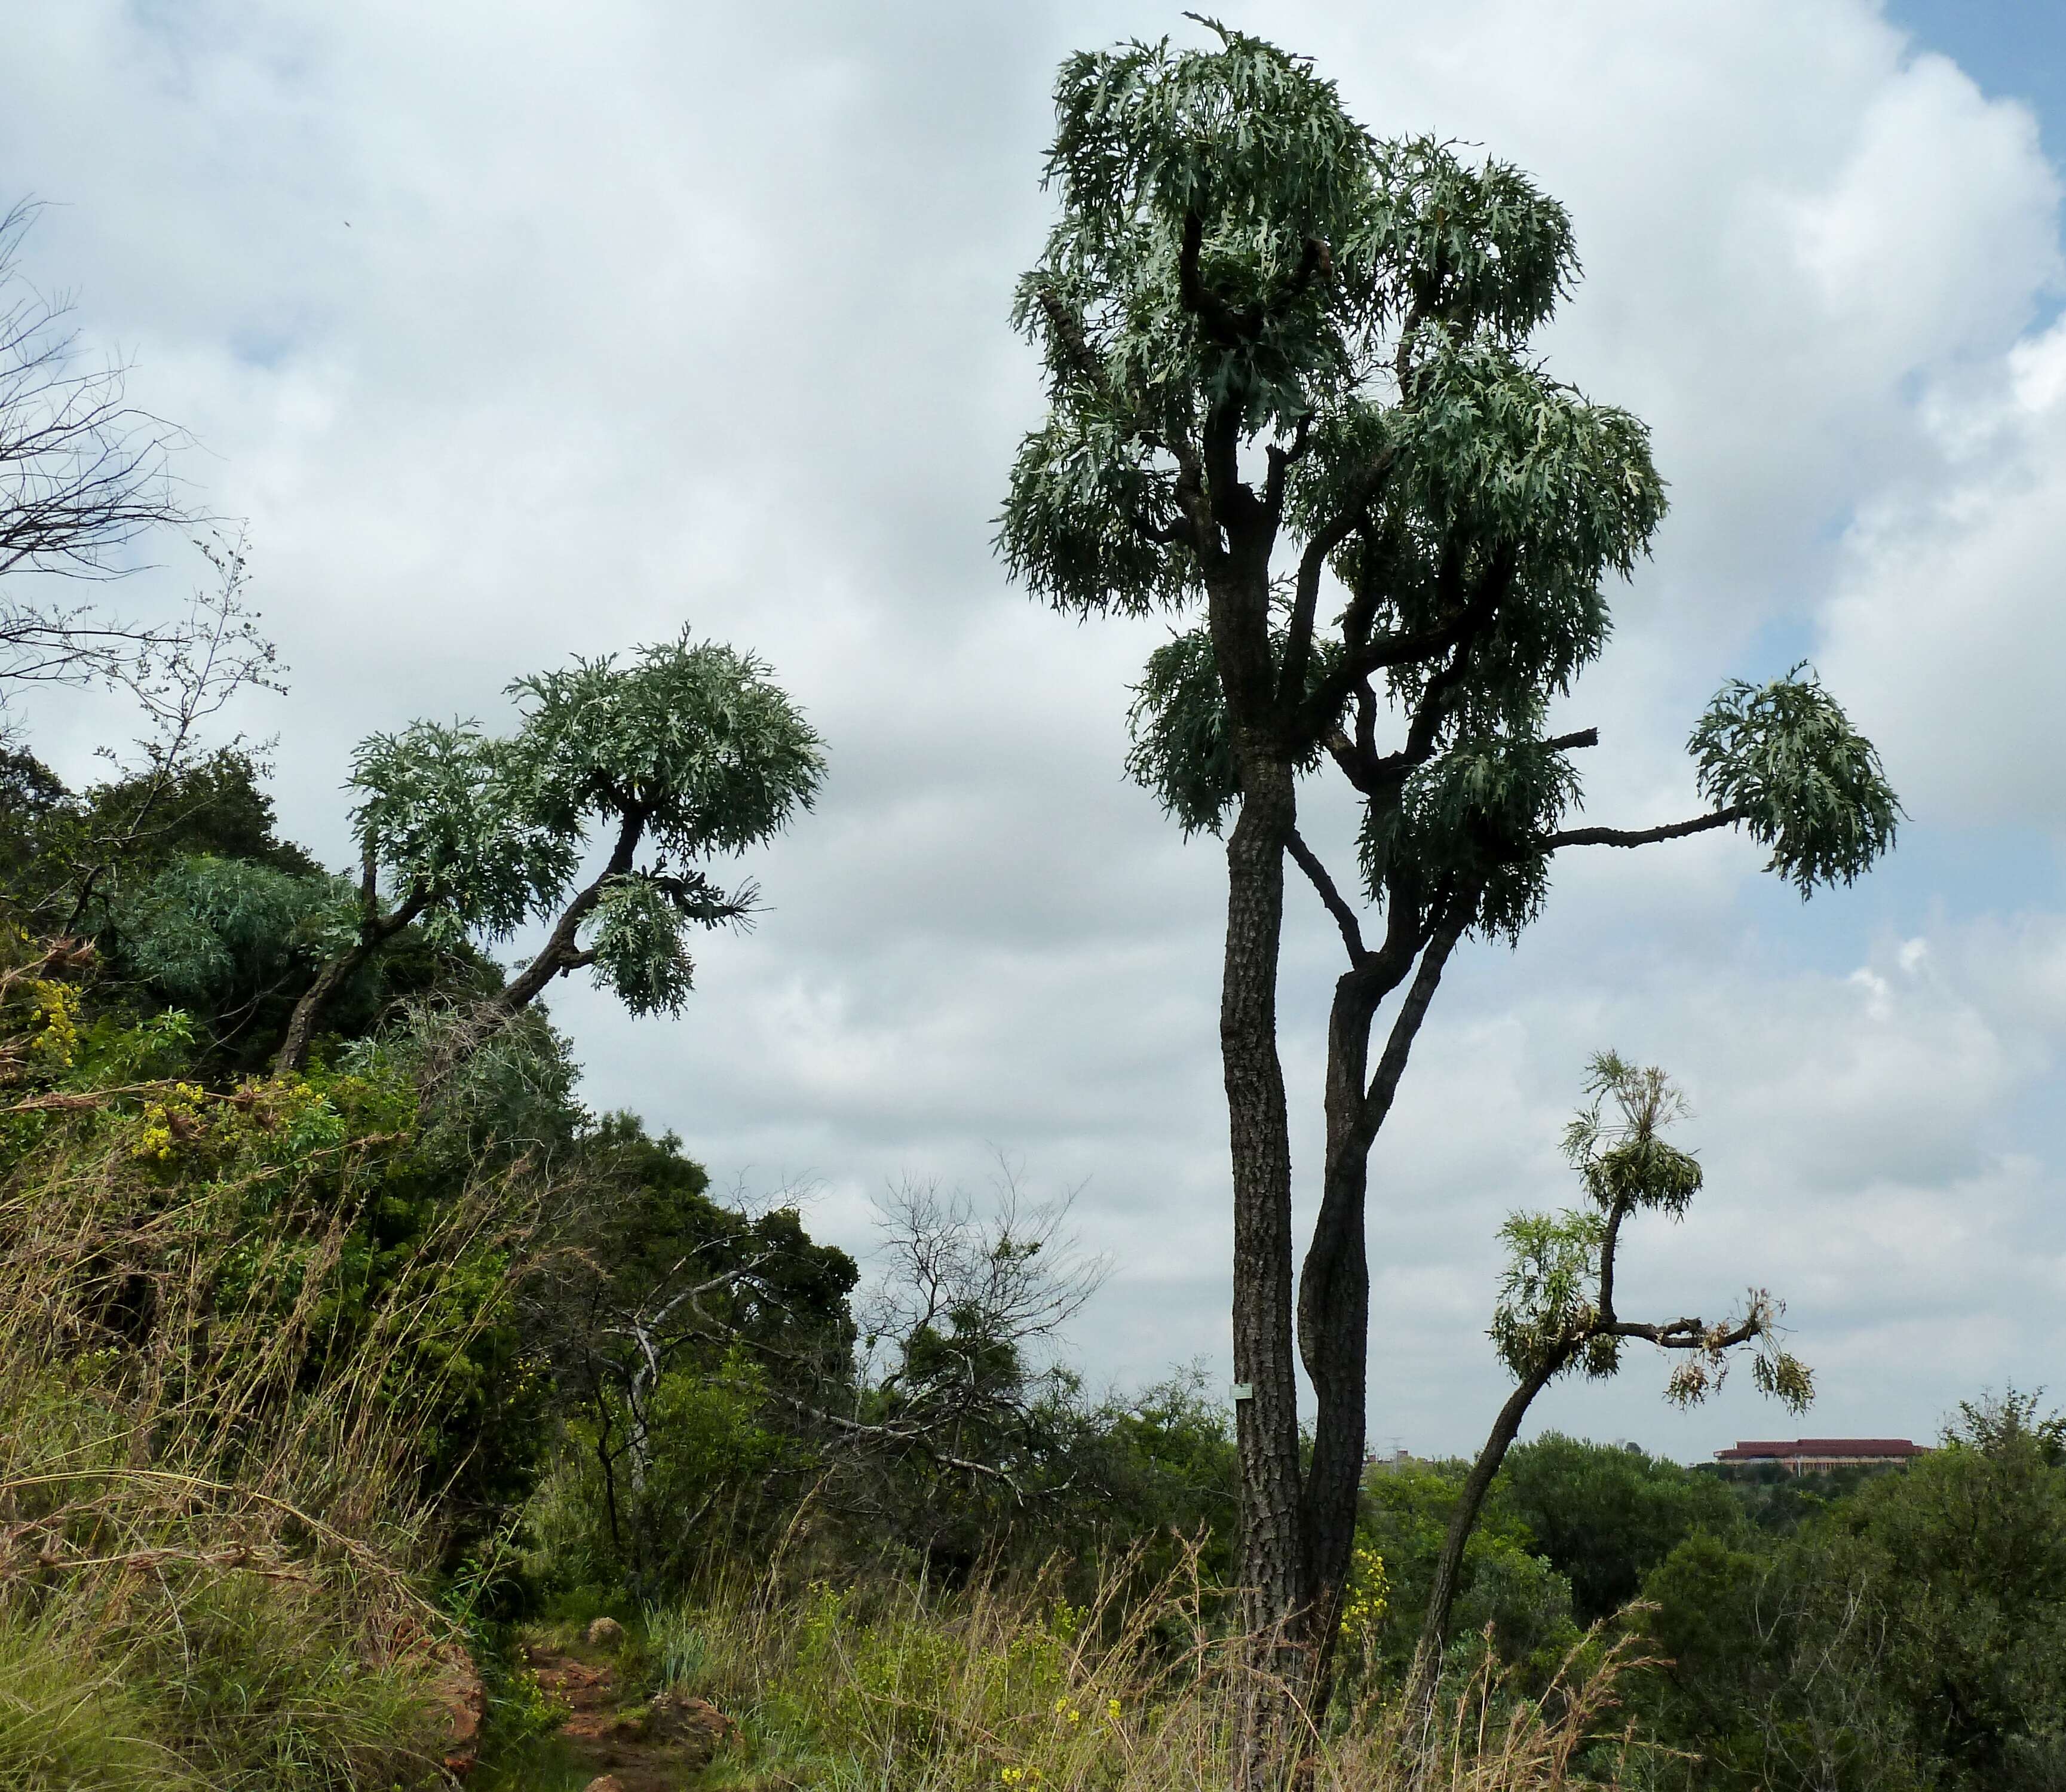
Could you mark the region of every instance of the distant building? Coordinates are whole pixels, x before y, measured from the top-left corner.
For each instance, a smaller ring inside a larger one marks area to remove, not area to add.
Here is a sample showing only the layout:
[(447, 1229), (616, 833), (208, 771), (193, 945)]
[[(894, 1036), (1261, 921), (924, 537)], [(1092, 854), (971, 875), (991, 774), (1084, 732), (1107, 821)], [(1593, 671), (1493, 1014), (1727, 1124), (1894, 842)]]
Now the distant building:
[(1783, 1441), (1740, 1441), (1732, 1448), (1715, 1451), (1716, 1462), (1731, 1466), (1774, 1466), (1789, 1474), (1825, 1473), (1834, 1470), (1858, 1467), (1882, 1467), (1904, 1463), (1929, 1451), (1908, 1439), (1817, 1438)]

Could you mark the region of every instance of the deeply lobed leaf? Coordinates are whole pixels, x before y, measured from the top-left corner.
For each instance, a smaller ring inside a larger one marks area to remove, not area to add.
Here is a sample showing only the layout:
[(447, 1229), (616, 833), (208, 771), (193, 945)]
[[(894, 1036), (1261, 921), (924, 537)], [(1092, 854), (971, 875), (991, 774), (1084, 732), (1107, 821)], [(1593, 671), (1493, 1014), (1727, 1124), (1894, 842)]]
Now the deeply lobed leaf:
[(1689, 741), (1703, 793), (1719, 806), (1744, 808), (1748, 830), (1772, 852), (1767, 868), (1788, 879), (1805, 899), (1817, 887), (1850, 883), (1892, 846), (1902, 812), (1874, 746), (1853, 728), (1845, 711), (1804, 663), (1761, 687), (1733, 679), (1716, 695)]

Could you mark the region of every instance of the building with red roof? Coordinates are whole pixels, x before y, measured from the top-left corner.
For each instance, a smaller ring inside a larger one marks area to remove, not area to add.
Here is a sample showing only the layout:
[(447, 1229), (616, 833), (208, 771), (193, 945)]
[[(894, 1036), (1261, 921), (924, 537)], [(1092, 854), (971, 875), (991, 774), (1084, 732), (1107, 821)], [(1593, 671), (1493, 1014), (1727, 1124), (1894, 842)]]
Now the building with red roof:
[(1928, 1453), (1927, 1447), (1904, 1438), (1813, 1438), (1785, 1441), (1739, 1441), (1733, 1447), (1713, 1453), (1718, 1463), (1740, 1466), (1776, 1466), (1787, 1474), (1823, 1473), (1839, 1469), (1898, 1465)]

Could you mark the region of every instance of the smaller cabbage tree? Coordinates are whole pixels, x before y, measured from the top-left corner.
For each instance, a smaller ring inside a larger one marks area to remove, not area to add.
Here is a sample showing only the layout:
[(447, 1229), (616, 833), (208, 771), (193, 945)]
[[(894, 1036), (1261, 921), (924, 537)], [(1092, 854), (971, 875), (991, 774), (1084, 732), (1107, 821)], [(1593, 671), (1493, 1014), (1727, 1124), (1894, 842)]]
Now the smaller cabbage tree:
[(358, 923), (350, 945), (326, 963), (298, 1005), (276, 1062), (282, 1071), (301, 1068), (329, 1004), (361, 967), (412, 924), (437, 941), (507, 940), (527, 924), (545, 926), (545, 942), (495, 999), (504, 1016), (526, 1009), (555, 977), (588, 968), (635, 1013), (678, 1013), (693, 983), (689, 929), (745, 921), (758, 895), (750, 883), (727, 891), (712, 881), (706, 861), (768, 839), (813, 800), (825, 766), (821, 740), (760, 660), (717, 643), (694, 643), (687, 636), (640, 649), (625, 662), (606, 655), (513, 683), (522, 721), (508, 738), (488, 737), (476, 724), (415, 722), (396, 734), (371, 736), (354, 755), (352, 820), (361, 850)]
[(1652, 1321), (1625, 1318), (1618, 1306), (1617, 1254), (1626, 1222), (1643, 1212), (1682, 1220), (1704, 1181), (1699, 1159), (1666, 1139), (1664, 1131), (1687, 1112), (1683, 1096), (1659, 1067), (1636, 1067), (1610, 1050), (1592, 1059), (1586, 1089), (1592, 1100), (1566, 1127), (1562, 1149), (1581, 1176), (1586, 1203), (1558, 1213), (1515, 1212), (1501, 1229), (1509, 1256), (1489, 1335), (1517, 1382), (1464, 1484), (1439, 1558), (1412, 1671), (1408, 1709), (1424, 1714), (1431, 1710), (1466, 1547), (1491, 1486), (1534, 1400), (1552, 1381), (1572, 1371), (1599, 1380), (1617, 1373), (1626, 1345), (1644, 1342), (1679, 1358), (1666, 1381), (1666, 1398), (1683, 1407), (1698, 1404), (1724, 1385), (1734, 1357), (1748, 1353), (1757, 1386), (1798, 1414), (1813, 1400), (1813, 1373), (1777, 1341), (1782, 1305), (1761, 1288), (1750, 1290), (1739, 1310), (1712, 1321), (1696, 1316)]

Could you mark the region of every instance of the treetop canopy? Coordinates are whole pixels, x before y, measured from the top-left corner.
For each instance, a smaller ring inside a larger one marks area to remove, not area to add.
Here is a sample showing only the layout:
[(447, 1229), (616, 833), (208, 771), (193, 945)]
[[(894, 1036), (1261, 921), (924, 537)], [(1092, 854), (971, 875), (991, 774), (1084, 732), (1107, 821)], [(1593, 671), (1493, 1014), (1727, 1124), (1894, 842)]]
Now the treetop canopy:
[(593, 818), (638, 819), (656, 845), (683, 859), (740, 850), (779, 830), (799, 807), (809, 808), (824, 766), (822, 742), (760, 659), (715, 642), (693, 644), (687, 635), (639, 649), (625, 665), (611, 655), (577, 660), (565, 669), (521, 678), (509, 687), (525, 717), (507, 749), (509, 768), (541, 824), (562, 835), (577, 831)]
[[(746, 919), (756, 892), (720, 891), (695, 862), (764, 841), (813, 800), (826, 763), (821, 739), (756, 657), (683, 635), (619, 660), (606, 654), (515, 682), (522, 720), (508, 738), (490, 738), (474, 722), (420, 722), (363, 742), (354, 757), (352, 787), (362, 794), (352, 816), (369, 863), (383, 874), (397, 912), (418, 916), (433, 934), (505, 936), (528, 920), (549, 920), (565, 908), (565, 969), (586, 964), (637, 1013), (678, 1010), (693, 977), (685, 929)], [(613, 852), (601, 878), (581, 892), (572, 888), (597, 824), (614, 827)]]
[(350, 816), (363, 855), (385, 875), (396, 902), (415, 904), (433, 937), (454, 937), (472, 932), (505, 938), (539, 906), (549, 904), (574, 871), (579, 841), (564, 830), (543, 824), (511, 788), (504, 748), (471, 720), (445, 724), (419, 719), (395, 732), (370, 735), (354, 750), (349, 787), (359, 794)]

